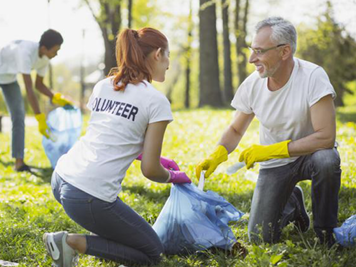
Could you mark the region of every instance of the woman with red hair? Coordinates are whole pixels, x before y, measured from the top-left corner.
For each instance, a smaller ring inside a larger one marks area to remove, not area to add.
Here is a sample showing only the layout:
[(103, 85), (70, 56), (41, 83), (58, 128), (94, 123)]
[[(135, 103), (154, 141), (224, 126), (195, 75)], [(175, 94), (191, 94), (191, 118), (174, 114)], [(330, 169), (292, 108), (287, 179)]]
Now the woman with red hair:
[(86, 134), (77, 142), (69, 152), (60, 158), (52, 176), (52, 188), (54, 196), (71, 219), (93, 234), (89, 235), (69, 234), (65, 231), (44, 234), (44, 243), (56, 266), (72, 266), (76, 264), (78, 252), (122, 263), (135, 264), (153, 264), (159, 262), (163, 247), (157, 235), (152, 228), (141, 216), (120, 200), (118, 194), (121, 190), (121, 183), (131, 163), (137, 158), (141, 160), (141, 169), (144, 176), (153, 181), (163, 183), (187, 183), (191, 182), (187, 175), (180, 170), (173, 160), (160, 157), (163, 138), (167, 125), (173, 119), (170, 104), (166, 97), (152, 86), (151, 81), (163, 82), (169, 65), (169, 47), (167, 38), (160, 31), (150, 28), (144, 28), (137, 31), (129, 29), (122, 31), (117, 39), (116, 49), (117, 69), (112, 70), (108, 77), (96, 84), (87, 105), (91, 112), (89, 124)]

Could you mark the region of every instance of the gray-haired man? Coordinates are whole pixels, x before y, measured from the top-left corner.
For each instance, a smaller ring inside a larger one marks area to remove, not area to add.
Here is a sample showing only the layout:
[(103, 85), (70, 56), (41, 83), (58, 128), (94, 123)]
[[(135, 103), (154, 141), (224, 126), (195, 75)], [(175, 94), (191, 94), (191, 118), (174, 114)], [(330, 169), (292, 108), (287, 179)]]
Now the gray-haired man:
[(198, 178), (201, 170), (207, 170), (206, 176), (210, 175), (221, 162), (227, 160), (227, 155), (236, 148), (255, 115), (260, 122), (260, 145), (254, 145), (242, 152), (239, 161), (244, 161), (249, 169), (256, 162), (260, 162), (260, 171), (252, 202), (248, 229), (250, 241), (260, 241), (260, 234), (265, 242), (275, 242), (280, 239), (281, 229), (290, 222), (294, 222), (299, 229), (303, 232), (309, 229), (309, 218), (304, 206), (303, 191), (296, 185), (300, 180), (312, 179), (312, 193), (313, 223), (314, 229), (321, 242), (330, 246), (335, 242), (332, 233), (337, 224), (338, 200), (341, 173), (340, 158), (335, 146), (336, 126), (333, 99), (336, 95), (327, 75), (321, 67), (293, 56), (296, 50), (297, 32), (290, 22), (278, 17), (272, 17), (258, 23), (251, 47), (250, 63), (255, 65), (256, 70), (241, 84), (231, 104), (237, 111), (233, 121), (224, 133), (214, 153), (197, 166)]

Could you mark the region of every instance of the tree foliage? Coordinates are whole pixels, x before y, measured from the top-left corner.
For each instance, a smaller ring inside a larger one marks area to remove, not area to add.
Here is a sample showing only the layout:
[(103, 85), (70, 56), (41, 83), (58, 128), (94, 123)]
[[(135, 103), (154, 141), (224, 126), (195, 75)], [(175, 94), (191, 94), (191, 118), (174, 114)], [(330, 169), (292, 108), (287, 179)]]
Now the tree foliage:
[(160, 18), (164, 19), (166, 16), (166, 14), (163, 14), (157, 4), (157, 0), (134, 0), (134, 2), (132, 12), (132, 26), (134, 29), (138, 29), (144, 27), (150, 26), (151, 27), (157, 28), (161, 30), (161, 26), (162, 22), (161, 23)]
[(299, 54), (302, 58), (317, 64), (323, 67), (329, 76), (331, 82), (338, 96), (335, 101), (337, 106), (344, 106), (343, 97), (346, 92), (352, 93), (347, 87), (348, 82), (356, 80), (355, 64), (356, 62), (356, 41), (350, 34), (345, 31), (344, 27), (336, 22), (333, 15), (331, 2), (328, 2), (328, 7), (325, 13), (318, 19), (317, 28), (313, 30), (301, 30), (299, 37)]

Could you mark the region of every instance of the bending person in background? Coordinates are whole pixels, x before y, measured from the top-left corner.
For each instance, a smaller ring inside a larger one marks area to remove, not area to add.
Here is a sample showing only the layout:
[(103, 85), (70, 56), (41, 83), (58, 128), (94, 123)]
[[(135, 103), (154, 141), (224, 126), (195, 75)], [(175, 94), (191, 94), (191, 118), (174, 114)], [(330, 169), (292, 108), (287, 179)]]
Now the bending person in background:
[(15, 158), (15, 171), (30, 171), (29, 166), (25, 164), (24, 159), (25, 135), (25, 111), (24, 102), (19, 85), (17, 81), (17, 74), (22, 74), (26, 90), (27, 97), (37, 119), (40, 133), (49, 139), (49, 129), (46, 123), (45, 115), (41, 113), (37, 98), (33, 89), (33, 84), (31, 76), (31, 70), (35, 69), (37, 73), (35, 84), (36, 89), (41, 93), (49, 97), (52, 103), (62, 106), (72, 103), (67, 100), (59, 93), (53, 93), (43, 82), (44, 77), (48, 68), (49, 60), (55, 57), (60, 49), (63, 39), (60, 33), (54, 30), (50, 29), (43, 33), (39, 42), (20, 40), (14, 41), (4, 47), (0, 51), (0, 86), (2, 89), (7, 108), (10, 114), (12, 123), (12, 134), (11, 145), (12, 157)]
[(340, 160), (335, 141), (336, 132), (335, 111), (333, 100), (336, 95), (327, 75), (321, 66), (293, 57), (296, 50), (297, 33), (293, 25), (282, 18), (272, 17), (258, 23), (252, 44), (249, 62), (257, 68), (240, 86), (232, 102), (237, 111), (233, 121), (224, 133), (214, 154), (197, 165), (197, 178), (202, 170), (207, 170), (206, 177), (210, 175), (220, 163), (227, 160), (228, 156), (237, 146), (255, 115), (260, 123), (260, 145), (254, 145), (242, 152), (239, 159), (245, 162), (248, 169), (256, 162), (260, 162), (259, 176), (252, 201), (248, 229), (250, 241), (259, 241), (261, 237), (266, 242), (274, 243), (280, 239), (281, 229), (291, 221), (303, 232), (308, 230), (310, 221), (304, 205), (303, 190), (295, 184), (304, 179), (312, 179), (312, 193), (313, 225), (320, 242), (332, 246), (335, 242), (332, 233), (337, 224), (338, 204), (338, 197), (341, 175)]
[(52, 188), (55, 197), (71, 219), (95, 235), (68, 234), (67, 232), (47, 233), (43, 236), (46, 247), (57, 266), (74, 266), (78, 252), (118, 262), (136, 264), (150, 264), (159, 262), (163, 247), (156, 233), (148, 223), (118, 197), (126, 171), (134, 160), (139, 157), (143, 175), (153, 181), (161, 183), (191, 183), (185, 172), (178, 171), (178, 166), (165, 158), (160, 163), (160, 156), (164, 134), (168, 123), (173, 120), (169, 100), (152, 86), (151, 81), (163, 82), (169, 65), (169, 48), (167, 39), (160, 31), (150, 28), (144, 28), (137, 31), (129, 29), (122, 31), (118, 37), (116, 47), (117, 71), (107, 78), (97, 83), (87, 105), (91, 111), (91, 115), (87, 132), (73, 147), (69, 152), (60, 158), (52, 177)]

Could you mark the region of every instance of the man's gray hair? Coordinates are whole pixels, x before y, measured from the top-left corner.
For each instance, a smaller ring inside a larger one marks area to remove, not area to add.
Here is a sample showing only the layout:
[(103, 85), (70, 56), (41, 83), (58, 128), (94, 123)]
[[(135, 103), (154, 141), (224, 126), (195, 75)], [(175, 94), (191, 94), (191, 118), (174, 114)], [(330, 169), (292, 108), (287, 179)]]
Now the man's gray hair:
[(279, 44), (288, 44), (290, 45), (292, 50), (292, 54), (294, 54), (296, 50), (297, 44), (297, 33), (295, 27), (288, 21), (280, 17), (270, 17), (258, 23), (255, 28), (256, 33), (258, 33), (262, 28), (266, 27), (270, 27), (272, 30), (272, 34), (270, 38), (270, 39), (278, 45)]

